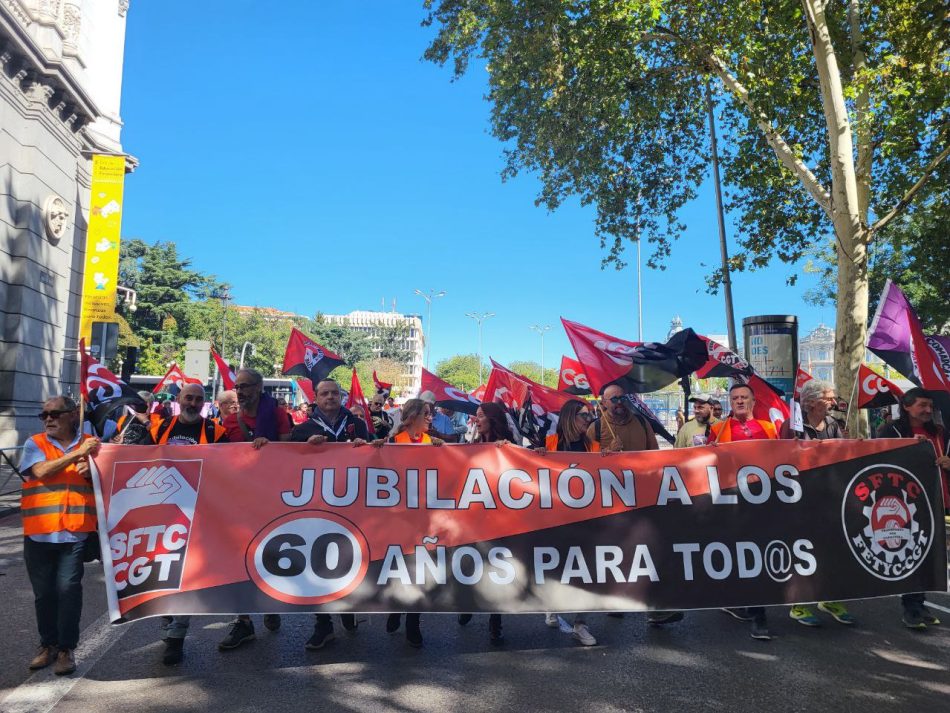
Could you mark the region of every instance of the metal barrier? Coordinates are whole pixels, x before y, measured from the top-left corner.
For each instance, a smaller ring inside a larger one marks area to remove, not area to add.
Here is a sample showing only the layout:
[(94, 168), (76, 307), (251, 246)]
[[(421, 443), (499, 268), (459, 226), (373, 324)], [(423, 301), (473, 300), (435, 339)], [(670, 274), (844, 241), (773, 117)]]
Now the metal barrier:
[(24, 450), (24, 446), (17, 447), (0, 448), (0, 496), (8, 495), (19, 492), (21, 484), (24, 479), (17, 466), (20, 456), (20, 451)]

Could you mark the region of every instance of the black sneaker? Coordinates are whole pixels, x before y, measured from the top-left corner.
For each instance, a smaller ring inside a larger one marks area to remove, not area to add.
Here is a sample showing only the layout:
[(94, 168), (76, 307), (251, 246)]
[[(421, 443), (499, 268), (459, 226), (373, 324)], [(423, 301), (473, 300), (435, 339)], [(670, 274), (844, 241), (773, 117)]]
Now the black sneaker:
[(722, 608), (721, 611), (740, 621), (748, 622), (753, 620), (754, 618), (748, 611), (746, 608)]
[(752, 638), (757, 640), (768, 641), (772, 638), (765, 622), (752, 620), (750, 634)]
[(342, 626), (347, 632), (352, 633), (357, 632), (358, 624), (355, 614), (342, 614), (340, 615)]
[(315, 625), (313, 634), (308, 640), (305, 645), (306, 650), (317, 650), (321, 649), (334, 639), (334, 633), (332, 627), (322, 627), (319, 625)]
[(164, 665), (170, 666), (179, 664), (183, 659), (183, 647), (184, 639), (180, 638), (170, 638), (165, 640), (166, 646), (162, 661)]
[(659, 627), (665, 624), (674, 623), (680, 621), (684, 618), (684, 613), (681, 611), (674, 611), (670, 612), (666, 611), (657, 611), (649, 614), (647, 619), (649, 626)]
[(233, 622), (229, 631), (225, 638), (219, 643), (218, 648), (222, 651), (234, 649), (246, 642), (256, 639), (253, 623), (249, 620), (238, 619)]
[(915, 630), (922, 631), (927, 630), (927, 623), (921, 611), (912, 609), (905, 609), (902, 616), (902, 621), (905, 627)]
[(401, 614), (397, 613), (391, 613), (387, 618), (385, 630), (386, 632), (391, 634), (396, 632), (399, 628), (401, 623)]
[(263, 617), (263, 625), (268, 631), (275, 632), (279, 630), (281, 626), (281, 617), (277, 614), (265, 614)]
[(458, 615), (457, 619), (459, 626), (465, 626), (470, 623), (473, 617), (472, 613), (463, 613)]
[(423, 645), (423, 637), (422, 637), (418, 618), (411, 619), (407, 616), (406, 629), (406, 638), (409, 645), (414, 648), (421, 648)]

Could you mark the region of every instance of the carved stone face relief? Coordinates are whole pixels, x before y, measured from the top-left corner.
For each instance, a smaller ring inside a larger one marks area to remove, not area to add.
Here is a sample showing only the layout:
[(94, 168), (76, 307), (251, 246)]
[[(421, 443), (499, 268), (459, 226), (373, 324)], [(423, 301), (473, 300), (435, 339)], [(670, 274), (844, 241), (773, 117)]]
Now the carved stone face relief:
[(43, 215), (46, 234), (50, 241), (57, 242), (65, 235), (69, 221), (69, 209), (65, 201), (60, 197), (56, 195), (51, 195), (44, 201)]

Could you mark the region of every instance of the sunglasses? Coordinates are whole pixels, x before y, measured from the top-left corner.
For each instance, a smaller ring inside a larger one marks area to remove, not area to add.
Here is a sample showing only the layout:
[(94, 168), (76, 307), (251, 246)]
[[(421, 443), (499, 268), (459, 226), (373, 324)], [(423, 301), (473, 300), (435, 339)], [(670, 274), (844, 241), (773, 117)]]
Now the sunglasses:
[(39, 420), (45, 421), (49, 418), (58, 419), (63, 415), (68, 413), (72, 413), (75, 409), (70, 409), (66, 410), (58, 410), (42, 411), (38, 416)]
[(586, 412), (580, 412), (576, 415), (580, 418), (586, 421), (590, 421), (592, 420), (592, 416), (590, 413)]
[(619, 404), (625, 401), (626, 400), (624, 396), (613, 396), (615, 397), (610, 397), (609, 401), (614, 404)]

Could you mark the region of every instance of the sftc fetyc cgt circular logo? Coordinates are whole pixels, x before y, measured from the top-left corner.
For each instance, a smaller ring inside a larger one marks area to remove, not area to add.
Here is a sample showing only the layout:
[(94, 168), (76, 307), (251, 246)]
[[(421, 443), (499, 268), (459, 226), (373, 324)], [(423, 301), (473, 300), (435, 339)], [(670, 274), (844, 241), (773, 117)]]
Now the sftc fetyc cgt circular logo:
[(925, 559), (931, 545), (934, 533), (934, 521), (928, 496), (924, 487), (914, 474), (895, 465), (879, 464), (863, 469), (853, 478), (846, 491), (842, 505), (842, 520), (845, 536), (853, 554), (863, 567), (879, 579), (893, 581), (904, 579), (915, 571)]

